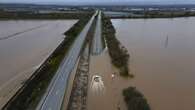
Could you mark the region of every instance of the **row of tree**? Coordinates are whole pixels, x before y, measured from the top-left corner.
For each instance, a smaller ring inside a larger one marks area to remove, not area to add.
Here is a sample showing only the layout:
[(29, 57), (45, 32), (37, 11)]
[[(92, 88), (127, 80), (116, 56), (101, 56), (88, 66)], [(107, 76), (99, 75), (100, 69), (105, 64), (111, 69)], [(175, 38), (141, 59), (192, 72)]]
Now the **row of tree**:
[(79, 19), (83, 17), (83, 16), (87, 16), (93, 12), (74, 12), (70, 13), (72, 12), (56, 13), (37, 13), (21, 12), (10, 12), (0, 11), (0, 19)]
[(111, 18), (130, 18), (134, 19), (139, 18), (169, 18), (182, 17), (186, 17), (195, 16), (195, 12), (185, 11), (141, 11), (137, 12), (131, 12), (134, 14), (130, 15), (124, 15), (113, 17)]
[(130, 75), (129, 72), (128, 65), (129, 57), (130, 57), (127, 50), (124, 46), (123, 47), (117, 38), (116, 38), (115, 34), (116, 32), (114, 26), (112, 24), (111, 20), (107, 17), (104, 15), (102, 17), (103, 24), (102, 28), (103, 28), (102, 34), (103, 38), (107, 41), (106, 42), (109, 52), (109, 54), (111, 58), (113, 65), (117, 67), (118, 69), (119, 67), (120, 73), (120, 74), (124, 76), (128, 76)]

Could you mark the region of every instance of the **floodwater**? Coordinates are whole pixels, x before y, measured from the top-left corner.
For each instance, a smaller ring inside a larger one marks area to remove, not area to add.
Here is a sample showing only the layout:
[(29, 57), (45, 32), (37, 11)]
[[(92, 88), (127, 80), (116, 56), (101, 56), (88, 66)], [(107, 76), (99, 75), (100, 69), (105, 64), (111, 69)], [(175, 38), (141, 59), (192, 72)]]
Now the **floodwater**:
[(128, 50), (131, 56), (130, 62), (130, 66), (131, 72), (136, 76), (132, 80), (130, 84), (132, 86), (136, 86), (147, 98), (152, 110), (195, 110), (195, 90), (194, 86), (195, 82), (195, 67), (194, 69), (195, 61), (195, 30), (194, 32), (195, 24), (195, 20), (194, 16), (189, 18), (160, 19), (115, 19), (111, 21), (115, 27), (117, 32), (116, 35), (121, 42)]
[[(5, 90), (11, 92), (13, 88), (11, 87), (15, 86), (19, 87), (17, 83), (21, 83), (21, 80), (26, 80), (54, 50), (60, 43), (64, 38), (65, 36), (62, 34), (67, 30), (75, 23), (76, 23), (76, 20), (19, 20), (17, 21), (9, 20), (7, 21), (0, 21), (0, 105), (4, 102), (3, 99), (8, 99), (5, 97), (9, 95), (7, 95)], [(20, 80), (20, 82), (17, 81)]]

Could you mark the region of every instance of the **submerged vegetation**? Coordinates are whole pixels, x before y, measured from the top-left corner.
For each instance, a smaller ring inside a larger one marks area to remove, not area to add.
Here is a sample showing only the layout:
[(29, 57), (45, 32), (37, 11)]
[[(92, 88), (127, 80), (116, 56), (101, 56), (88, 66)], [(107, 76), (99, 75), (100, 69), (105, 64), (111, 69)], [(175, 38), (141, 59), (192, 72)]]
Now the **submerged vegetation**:
[(134, 87), (129, 87), (125, 89), (124, 88), (123, 93), (124, 99), (127, 105), (128, 109), (129, 110), (151, 110), (149, 104), (148, 104), (146, 99), (144, 98), (143, 94), (142, 94)]
[[(30, 108), (33, 109), (35, 109), (38, 103), (41, 99), (41, 98), (46, 91), (47, 88), (51, 80), (55, 74), (61, 62), (64, 58), (67, 52), (74, 41), (77, 37), (80, 32), (84, 27), (89, 20), (91, 16), (89, 15), (87, 16), (83, 16), (82, 20), (81, 18), (70, 30), (72, 31), (68, 31), (68, 34), (62, 42), (51, 55), (41, 66), (39, 69), (37, 69), (35, 73), (26, 81), (24, 85), (9, 102), (4, 106), (3, 110), (26, 110)], [(80, 27), (75, 27), (75, 26), (79, 26)], [(74, 33), (74, 34), (72, 33), (73, 31)]]
[(103, 24), (102, 35), (105, 39), (109, 52), (109, 54), (111, 58), (113, 65), (117, 67), (118, 69), (119, 67), (120, 73), (123, 76), (128, 76), (130, 75), (129, 72), (128, 66), (129, 56), (128, 52), (125, 47), (121, 45), (121, 44), (118, 40), (115, 35), (116, 32), (114, 26), (113, 27), (112, 23), (108, 17), (105, 17), (104, 14), (102, 18)]

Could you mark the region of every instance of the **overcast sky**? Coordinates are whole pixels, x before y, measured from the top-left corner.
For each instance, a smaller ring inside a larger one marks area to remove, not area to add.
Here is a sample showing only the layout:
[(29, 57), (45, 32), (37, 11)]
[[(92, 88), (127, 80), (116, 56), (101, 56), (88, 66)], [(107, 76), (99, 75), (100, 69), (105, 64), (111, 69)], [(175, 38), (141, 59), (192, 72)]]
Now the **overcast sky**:
[(108, 3), (120, 2), (120, 3), (124, 2), (139, 3), (155, 3), (170, 4), (191, 4), (191, 3), (195, 4), (195, 0), (0, 0), (1, 3), (64, 3), (64, 4), (72, 2), (80, 3), (84, 3), (88, 2), (93, 3), (99, 2), (97, 3), (106, 3), (110, 2)]

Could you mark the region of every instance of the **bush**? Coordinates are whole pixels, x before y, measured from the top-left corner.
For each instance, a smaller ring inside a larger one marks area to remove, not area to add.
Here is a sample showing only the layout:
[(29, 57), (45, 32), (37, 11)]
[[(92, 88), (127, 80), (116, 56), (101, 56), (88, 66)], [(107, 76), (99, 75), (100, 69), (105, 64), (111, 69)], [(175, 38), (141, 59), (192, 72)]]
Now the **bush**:
[(141, 94), (138, 90), (137, 91), (135, 87), (129, 87), (125, 89), (124, 88), (123, 93), (124, 99), (127, 105), (128, 109), (129, 110), (151, 110), (149, 104), (148, 104), (146, 99), (144, 98), (143, 94)]

